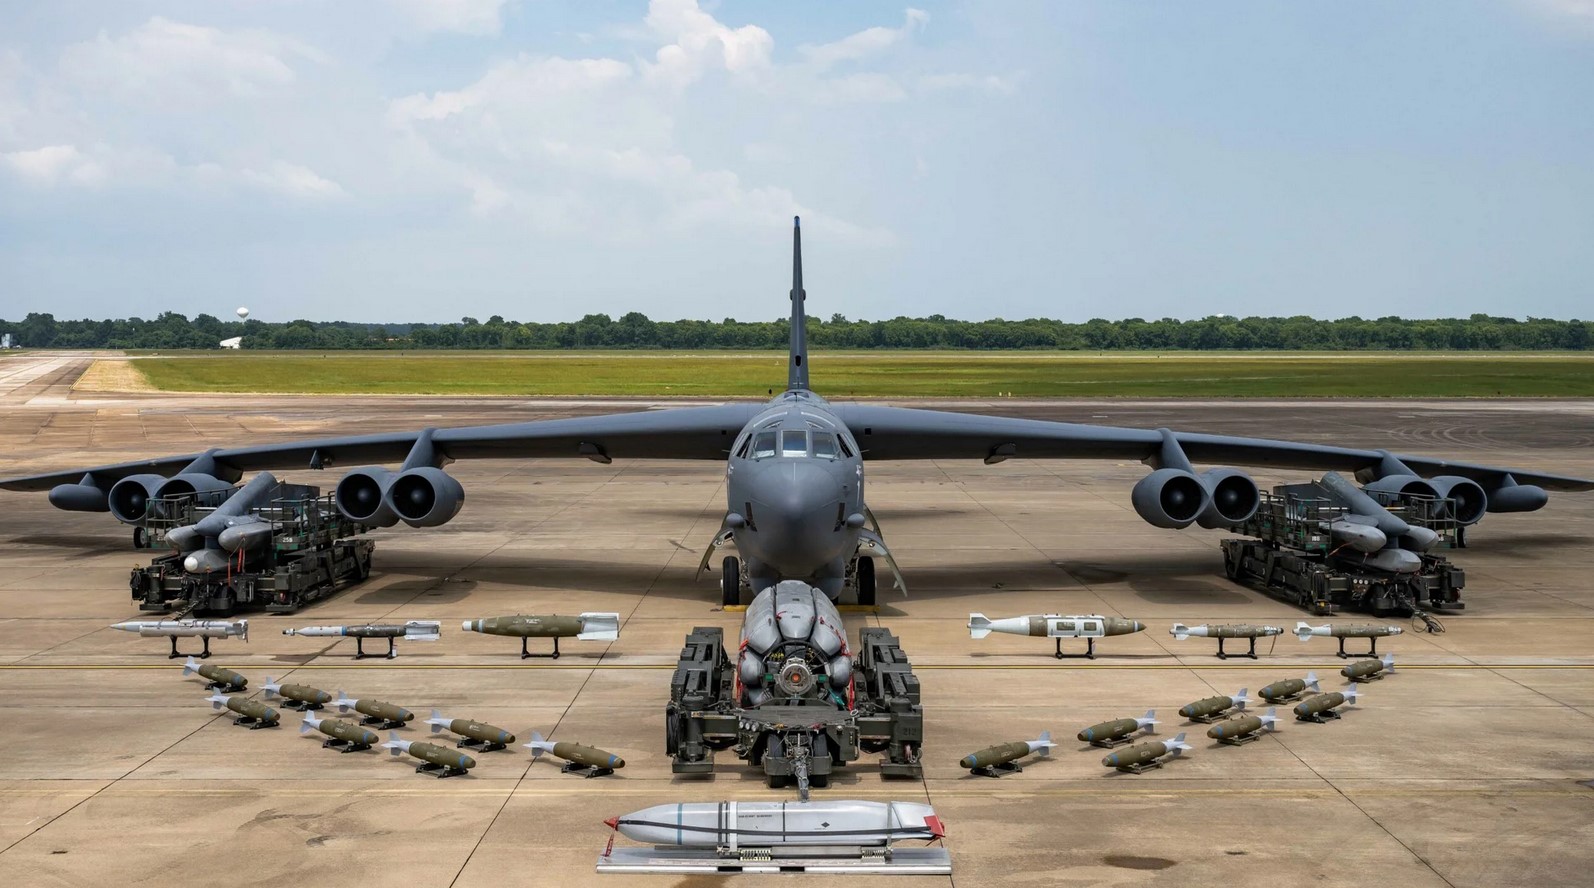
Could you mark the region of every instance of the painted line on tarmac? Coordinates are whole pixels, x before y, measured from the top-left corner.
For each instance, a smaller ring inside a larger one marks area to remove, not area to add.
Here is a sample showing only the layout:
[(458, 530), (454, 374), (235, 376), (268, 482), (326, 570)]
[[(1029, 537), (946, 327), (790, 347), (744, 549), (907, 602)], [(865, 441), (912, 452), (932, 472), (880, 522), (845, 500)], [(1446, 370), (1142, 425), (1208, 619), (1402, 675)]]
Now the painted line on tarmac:
[[(1152, 671), (1159, 670), (1199, 671), (1218, 670), (1332, 670), (1336, 671), (1355, 659), (1321, 664), (1296, 661), (1278, 664), (1113, 664), (1091, 665), (1069, 664), (913, 664), (914, 671), (981, 670), (1111, 671), (1116, 670)], [(593, 670), (675, 670), (678, 664), (635, 664), (613, 663), (566, 664), (507, 664), (497, 663), (475, 664), (314, 663), (297, 665), (234, 660), (229, 668), (316, 670)], [(1398, 664), (1397, 672), (1424, 670), (1594, 670), (1594, 663), (1558, 664), (1495, 664), (1470, 662), (1451, 664)], [(181, 668), (181, 664), (69, 664), (0, 664), (0, 671), (167, 670)]]

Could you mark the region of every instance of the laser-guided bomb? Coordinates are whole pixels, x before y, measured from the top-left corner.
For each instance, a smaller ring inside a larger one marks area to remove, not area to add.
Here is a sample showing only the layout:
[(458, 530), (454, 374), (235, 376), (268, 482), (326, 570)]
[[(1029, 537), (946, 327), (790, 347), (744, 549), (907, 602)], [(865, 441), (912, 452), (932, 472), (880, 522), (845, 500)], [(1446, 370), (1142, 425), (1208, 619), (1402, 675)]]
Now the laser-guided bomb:
[(390, 739), (382, 745), (395, 757), (406, 754), (423, 761), (414, 769), (418, 773), (431, 773), (440, 778), (464, 775), (476, 765), (476, 759), (455, 749), (421, 741), (408, 741), (401, 739), (396, 731), (390, 733)]
[[(135, 620), (114, 624), (111, 628), (122, 631), (135, 632), (144, 638), (167, 637), (172, 647), (167, 659), (192, 656), (202, 659), (210, 658), (210, 639), (215, 638), (241, 637), (248, 642), (248, 620), (169, 620), (141, 621)], [(177, 638), (197, 637), (203, 640), (203, 650), (196, 654), (186, 654), (179, 652)]]
[[(395, 643), (400, 638), (415, 641), (439, 641), (441, 622), (413, 620), (400, 624), (376, 624), (313, 626), (284, 629), (283, 635), (313, 637), (348, 637), (356, 639), (356, 652), (353, 659), (363, 659), (369, 656), (384, 656), (388, 659), (393, 659), (397, 656)], [(385, 654), (366, 655), (363, 650), (363, 641), (369, 638), (387, 639), (388, 648)]]
[(234, 720), (234, 724), (254, 729), (278, 727), (279, 715), (276, 710), (257, 701), (235, 695), (215, 694), (207, 698), (215, 710), (219, 711), (224, 708), (238, 715)]
[(1260, 697), (1270, 703), (1288, 702), (1297, 698), (1306, 690), (1316, 691), (1320, 690), (1317, 677), (1315, 672), (1308, 672), (1304, 679), (1287, 679), (1267, 685), (1260, 689), (1258, 693)]
[(531, 750), (534, 759), (540, 758), (541, 754), (548, 753), (567, 762), (561, 769), (566, 773), (583, 773), (587, 778), (611, 775), (613, 771), (624, 767), (625, 763), (621, 757), (600, 749), (571, 742), (548, 742), (539, 732), (533, 731), (529, 742), (522, 746)]
[(341, 713), (346, 713), (352, 710), (362, 715), (361, 724), (373, 726), (383, 729), (399, 728), (414, 719), (414, 714), (401, 706), (373, 699), (351, 699), (339, 689), (335, 703)]
[[(971, 613), (967, 625), (972, 639), (981, 639), (993, 632), (1034, 637), (1053, 637), (1056, 641), (1055, 658), (1078, 657), (1094, 659), (1096, 638), (1126, 635), (1143, 631), (1145, 627), (1141, 622), (1121, 618), (1098, 615), (1032, 615), (1009, 618), (990, 619), (979, 613)], [(1062, 638), (1085, 638), (1088, 651), (1083, 655), (1063, 653)]]
[(1324, 724), (1327, 720), (1341, 718), (1340, 713), (1336, 710), (1343, 705), (1357, 705), (1360, 694), (1353, 683), (1340, 692), (1332, 692), (1314, 695), (1298, 703), (1293, 710), (1298, 721)]
[(1142, 773), (1148, 770), (1161, 767), (1163, 757), (1177, 757), (1182, 751), (1192, 749), (1190, 745), (1184, 742), (1186, 734), (1180, 733), (1168, 740), (1154, 740), (1138, 743), (1125, 749), (1121, 749), (1110, 754), (1102, 760), (1103, 765), (1125, 773)]
[(241, 674), (223, 667), (199, 663), (194, 657), (190, 656), (183, 666), (184, 676), (196, 674), (207, 680), (206, 690), (241, 691), (247, 687), (247, 679)]
[(1114, 748), (1132, 742), (1128, 736), (1144, 728), (1148, 734), (1155, 733), (1154, 726), (1160, 723), (1155, 719), (1155, 710), (1148, 710), (1143, 717), (1135, 718), (1122, 718), (1096, 724), (1086, 728), (1078, 733), (1077, 739), (1101, 748)]
[[(1182, 641), (1190, 637), (1215, 638), (1218, 643), (1216, 655), (1219, 659), (1226, 659), (1230, 657), (1246, 657), (1257, 660), (1256, 647), (1256, 639), (1260, 637), (1269, 637), (1281, 635), (1285, 631), (1282, 627), (1247, 624), (1213, 624), (1190, 626), (1176, 622), (1169, 630), (1176, 640)], [(1228, 639), (1245, 639), (1249, 641), (1248, 651), (1243, 654), (1230, 654), (1225, 651), (1224, 643)]]
[(999, 777), (1007, 773), (1019, 772), (1024, 770), (1017, 760), (1034, 753), (1044, 757), (1049, 755), (1051, 749), (1057, 745), (1051, 739), (1051, 735), (1049, 731), (1042, 733), (1037, 739), (1029, 741), (1015, 741), (985, 748), (960, 759), (959, 766), (970, 770), (973, 774), (989, 777)]
[(1231, 709), (1243, 710), (1250, 701), (1247, 695), (1248, 689), (1242, 688), (1233, 696), (1218, 695), (1191, 702), (1178, 710), (1178, 713), (1193, 722), (1204, 723), (1211, 723), (1226, 717)]
[(1264, 733), (1277, 730), (1276, 724), (1281, 720), (1275, 716), (1276, 709), (1270, 707), (1263, 715), (1242, 715), (1217, 722), (1207, 732), (1207, 736), (1227, 745), (1238, 746), (1261, 738)]
[(450, 719), (434, 708), (426, 722), (431, 728), (431, 732), (436, 735), (446, 730), (465, 738), (457, 742), (456, 746), (485, 752), (505, 749), (508, 744), (515, 742), (515, 735), (495, 726), (467, 719)]
[[(1338, 640), (1338, 649), (1337, 656), (1341, 658), (1362, 657), (1378, 657), (1376, 647), (1378, 638), (1403, 634), (1403, 628), (1397, 625), (1362, 623), (1330, 623), (1315, 627), (1301, 620), (1297, 625), (1293, 633), (1304, 643), (1314, 637), (1331, 637)], [(1350, 654), (1345, 651), (1345, 641), (1349, 638), (1366, 638), (1370, 640), (1370, 648), (1366, 654)]]
[(1341, 670), (1340, 675), (1354, 682), (1362, 682), (1381, 679), (1386, 675), (1395, 673), (1395, 660), (1393, 654), (1387, 653), (1379, 660), (1363, 659), (1348, 665)]
[(297, 711), (320, 710), (333, 699), (331, 694), (311, 686), (289, 683), (278, 683), (269, 675), (262, 686), (267, 699), (278, 697), (284, 699), (283, 707)]
[(378, 735), (351, 722), (335, 719), (319, 719), (307, 713), (300, 727), (301, 736), (315, 730), (330, 738), (322, 742), (322, 748), (336, 748), (342, 753), (354, 752), (369, 749), (380, 740)]
[[(579, 640), (593, 640), (614, 641), (619, 636), (619, 613), (583, 613), (578, 616), (556, 615), (514, 615), (462, 621), (463, 631), (520, 638), (522, 642), (521, 659), (540, 657), (555, 659), (560, 657), (559, 638), (575, 637)], [(553, 649), (551, 654), (531, 654), (527, 646), (530, 638), (552, 638)]]

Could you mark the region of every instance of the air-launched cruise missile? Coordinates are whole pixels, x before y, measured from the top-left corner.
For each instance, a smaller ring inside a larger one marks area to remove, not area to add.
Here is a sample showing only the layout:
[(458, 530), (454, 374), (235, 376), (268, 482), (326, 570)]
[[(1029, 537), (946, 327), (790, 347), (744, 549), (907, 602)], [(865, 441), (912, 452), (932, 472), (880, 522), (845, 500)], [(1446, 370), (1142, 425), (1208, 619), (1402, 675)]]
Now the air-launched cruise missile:
[(1185, 705), (1177, 712), (1193, 722), (1210, 723), (1226, 717), (1231, 709), (1243, 710), (1250, 701), (1247, 695), (1248, 689), (1242, 688), (1233, 696), (1220, 695), (1201, 699)]
[(406, 753), (424, 763), (414, 769), (419, 773), (432, 773), (440, 779), (465, 774), (477, 764), (474, 758), (455, 749), (426, 742), (402, 740), (396, 732), (390, 732), (390, 740), (382, 744), (395, 757)]
[(1320, 689), (1315, 672), (1308, 672), (1304, 679), (1287, 679), (1267, 685), (1259, 690), (1259, 696), (1270, 703), (1288, 702), (1295, 699), (1308, 689), (1315, 692)]
[(405, 708), (387, 702), (371, 699), (350, 699), (340, 689), (337, 693), (338, 698), (334, 703), (342, 714), (353, 710), (364, 716), (360, 724), (376, 726), (381, 729), (388, 729), (400, 727), (414, 719), (414, 714)]
[(1276, 729), (1276, 724), (1279, 720), (1275, 715), (1275, 709), (1270, 707), (1264, 715), (1242, 715), (1238, 717), (1223, 720), (1215, 724), (1208, 730), (1207, 735), (1220, 743), (1237, 746), (1258, 739), (1267, 731)]
[[(583, 613), (577, 616), (557, 615), (514, 615), (462, 621), (463, 631), (522, 638), (521, 658), (544, 657), (558, 659), (560, 655), (559, 638), (574, 637), (580, 640), (598, 640), (613, 641), (619, 637), (619, 613)], [(530, 638), (552, 638), (553, 650), (551, 654), (531, 654), (526, 647)]]
[(261, 703), (242, 696), (216, 694), (207, 698), (215, 710), (228, 709), (240, 717), (234, 720), (235, 724), (255, 729), (278, 727), (279, 716), (276, 710)]
[(247, 679), (237, 672), (221, 667), (200, 663), (190, 655), (183, 666), (184, 676), (197, 674), (209, 682), (206, 686), (207, 690), (241, 691), (247, 687)]
[(315, 730), (330, 738), (322, 743), (323, 748), (336, 748), (343, 754), (368, 749), (380, 739), (376, 734), (351, 722), (335, 719), (319, 719), (307, 714), (300, 726), (301, 736)]
[(932, 840), (944, 837), (945, 829), (931, 806), (918, 803), (822, 800), (813, 801), (689, 803), (663, 804), (604, 821), (607, 826), (634, 841), (661, 846), (687, 848), (776, 849), (793, 846), (884, 846), (904, 840)]
[(1001, 777), (1004, 773), (1023, 771), (1017, 760), (1035, 752), (1044, 757), (1050, 755), (1050, 749), (1056, 746), (1049, 731), (1043, 733), (1035, 740), (1010, 742), (982, 749), (959, 760), (959, 766), (970, 770), (973, 774), (990, 777)]
[(1335, 710), (1342, 705), (1356, 705), (1359, 695), (1357, 687), (1353, 684), (1348, 686), (1341, 692), (1331, 692), (1312, 696), (1302, 701), (1293, 708), (1297, 721), (1323, 723), (1330, 719), (1337, 719), (1342, 716)]
[[(1321, 485), (1348, 513), (1331, 523), (1330, 532), (1336, 542), (1366, 554), (1361, 563), (1369, 567), (1394, 573), (1413, 573), (1422, 569), (1421, 553), (1432, 549), (1439, 541), (1439, 535), (1430, 528), (1409, 524), (1392, 513), (1355, 484), (1334, 472), (1328, 472), (1321, 478)], [(1377, 545), (1380, 536), (1385, 544)]]
[(165, 539), (176, 551), (189, 553), (183, 560), (184, 570), (195, 575), (226, 570), (236, 554), (257, 548), (269, 542), (273, 531), (273, 524), (254, 513), (254, 509), (268, 500), (279, 485), (270, 472), (260, 472), (247, 484), (195, 524), (174, 528), (167, 532)]
[(1176, 757), (1183, 751), (1193, 748), (1184, 742), (1186, 734), (1180, 733), (1168, 740), (1154, 740), (1142, 742), (1110, 754), (1103, 759), (1103, 765), (1127, 773), (1139, 773), (1162, 766), (1160, 759), (1165, 756)]
[(1160, 723), (1155, 718), (1155, 710), (1148, 710), (1142, 718), (1122, 718), (1093, 725), (1079, 732), (1076, 738), (1102, 748), (1113, 748), (1130, 743), (1129, 735), (1144, 728), (1148, 734), (1155, 733), (1154, 726)]
[(322, 709), (325, 704), (331, 702), (332, 696), (325, 691), (309, 686), (297, 684), (284, 684), (276, 683), (273, 678), (268, 676), (262, 686), (266, 698), (281, 697), (286, 701), (283, 705), (287, 708), (299, 711)]
[[(356, 639), (356, 650), (355, 659), (362, 659), (366, 657), (363, 651), (363, 640), (370, 638), (385, 638), (388, 642), (387, 659), (396, 658), (395, 642), (399, 638), (417, 641), (437, 641), (440, 636), (440, 622), (412, 620), (401, 624), (372, 624), (329, 626), (313, 626), (283, 629), (283, 635), (314, 637), (352, 637)], [(384, 656), (378, 654), (369, 656)]]
[[(1293, 631), (1300, 641), (1305, 642), (1314, 637), (1332, 637), (1338, 640), (1338, 649), (1337, 656), (1341, 658), (1360, 657), (1378, 657), (1376, 646), (1378, 638), (1403, 634), (1403, 628), (1397, 625), (1362, 623), (1329, 623), (1315, 627), (1301, 620)], [(1370, 651), (1364, 654), (1350, 654), (1345, 651), (1345, 642), (1346, 638), (1366, 638), (1370, 640)]]
[(1352, 664), (1348, 665), (1341, 670), (1341, 675), (1352, 681), (1359, 682), (1382, 679), (1386, 674), (1392, 674), (1395, 670), (1395, 662), (1393, 654), (1387, 653), (1379, 660), (1364, 659)]
[[(203, 659), (210, 657), (210, 638), (242, 637), (247, 643), (248, 637), (248, 621), (206, 620), (174, 620), (140, 621), (135, 620), (114, 624), (111, 628), (123, 631), (136, 632), (143, 638), (166, 637), (172, 642), (168, 659), (191, 656)], [(196, 637), (203, 639), (203, 650), (197, 654), (185, 654), (177, 651), (177, 638)]]
[[(971, 613), (967, 625), (972, 639), (981, 639), (994, 632), (1035, 637), (1051, 637), (1056, 639), (1055, 656), (1059, 659), (1071, 656), (1094, 659), (1095, 638), (1125, 635), (1143, 631), (1145, 627), (1141, 622), (1121, 618), (1098, 615), (1033, 615), (991, 620), (980, 613)], [(1062, 638), (1084, 638), (1087, 642), (1087, 652), (1082, 655), (1068, 655), (1063, 653), (1061, 645)]]
[(625, 763), (623, 759), (604, 750), (569, 742), (548, 742), (539, 732), (533, 731), (529, 742), (522, 746), (531, 750), (534, 760), (546, 752), (567, 762), (561, 769), (566, 773), (584, 772), (588, 778), (610, 775), (615, 769), (623, 768)]
[(467, 719), (450, 719), (434, 708), (426, 721), (434, 735), (446, 730), (466, 738), (456, 743), (457, 747), (470, 748), (483, 752), (505, 749), (507, 744), (515, 742), (515, 735), (495, 726)]
[[(1217, 638), (1218, 646), (1216, 656), (1220, 659), (1226, 659), (1230, 656), (1256, 658), (1256, 638), (1281, 635), (1285, 630), (1281, 627), (1246, 624), (1215, 624), (1191, 626), (1176, 622), (1169, 631), (1177, 640), (1182, 641), (1189, 637)], [(1225, 653), (1224, 644), (1226, 639), (1249, 639), (1248, 653), (1232, 655)]]

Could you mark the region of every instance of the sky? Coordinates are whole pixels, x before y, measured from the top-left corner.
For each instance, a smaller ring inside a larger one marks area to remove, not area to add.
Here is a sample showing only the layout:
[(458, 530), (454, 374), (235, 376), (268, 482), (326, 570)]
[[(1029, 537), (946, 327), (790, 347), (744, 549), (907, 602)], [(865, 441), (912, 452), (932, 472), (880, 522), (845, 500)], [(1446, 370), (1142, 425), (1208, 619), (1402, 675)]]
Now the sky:
[(59, 318), (226, 314), (244, 304), (261, 320), (450, 321), (466, 316), (552, 321), (638, 310), (656, 319), (775, 319), (787, 313), (791, 216), (803, 216), (808, 311), (821, 317), (1194, 318), (1217, 315), (1594, 317), (1594, 0), (1345, 0), (1333, 3), (1116, 0), (957, 2), (619, 0), (0, 0), (0, 318), (47, 310)]

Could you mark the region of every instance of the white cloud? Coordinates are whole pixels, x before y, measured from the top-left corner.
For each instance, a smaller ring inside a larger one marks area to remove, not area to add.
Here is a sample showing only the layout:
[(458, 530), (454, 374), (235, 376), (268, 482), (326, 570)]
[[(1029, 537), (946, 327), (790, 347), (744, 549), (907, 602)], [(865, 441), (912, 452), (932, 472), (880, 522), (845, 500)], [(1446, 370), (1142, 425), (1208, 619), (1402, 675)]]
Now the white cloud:
[(648, 77), (676, 88), (683, 88), (700, 78), (707, 69), (721, 67), (733, 74), (754, 75), (770, 67), (774, 41), (767, 31), (753, 24), (733, 29), (721, 23), (699, 7), (697, 0), (651, 0), (645, 24), (654, 35), (673, 42), (657, 50), (654, 63), (644, 67)]
[(837, 41), (820, 45), (806, 45), (799, 47), (799, 51), (813, 67), (819, 70), (826, 70), (840, 63), (861, 60), (880, 53), (891, 47), (909, 39), (914, 32), (923, 28), (930, 18), (927, 12), (909, 7), (905, 13), (905, 23), (899, 28), (872, 27), (856, 33)]
[(446, 31), (478, 36), (490, 36), (499, 34), (502, 27), (502, 9), (508, 0), (391, 0), (394, 7), (413, 24), (424, 31)]
[(1534, 6), (1547, 13), (1579, 20), (1588, 24), (1594, 24), (1594, 0), (1527, 0)]
[(920, 89), (928, 91), (965, 89), (982, 90), (997, 93), (1012, 93), (1017, 87), (1018, 78), (1013, 76), (1004, 77), (992, 74), (941, 73), (924, 75), (918, 79), (917, 84)]
[(242, 169), (238, 175), (242, 182), (276, 194), (298, 199), (323, 200), (345, 197), (346, 193), (340, 185), (323, 177), (306, 167), (278, 160), (272, 162), (261, 169)]
[(25, 180), (37, 185), (53, 185), (63, 181), (85, 185), (97, 184), (104, 179), (104, 168), (73, 145), (61, 144), (0, 154), (0, 161)]

